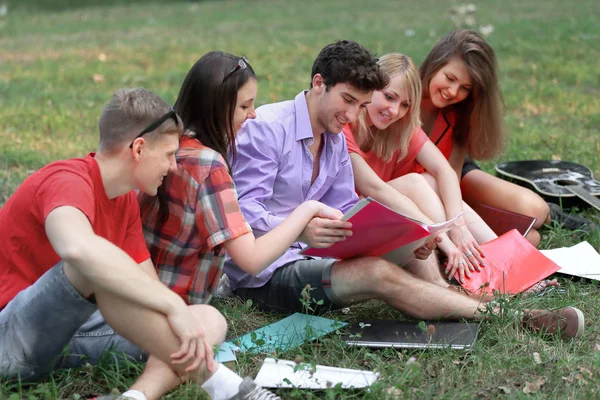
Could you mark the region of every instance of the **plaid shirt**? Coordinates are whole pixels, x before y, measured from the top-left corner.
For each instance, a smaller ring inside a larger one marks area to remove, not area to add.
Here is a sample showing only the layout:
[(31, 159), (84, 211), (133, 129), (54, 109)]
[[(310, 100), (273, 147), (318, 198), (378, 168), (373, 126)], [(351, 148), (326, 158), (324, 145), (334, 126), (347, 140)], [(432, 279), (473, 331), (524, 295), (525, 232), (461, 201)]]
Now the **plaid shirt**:
[(169, 217), (158, 231), (156, 224), (158, 201), (151, 210), (146, 209), (142, 210), (144, 236), (154, 264), (157, 269), (160, 280), (179, 295), (189, 304), (208, 303), (217, 287), (222, 273), (226, 252), (223, 243), (252, 231), (241, 213), (234, 184), (223, 158), (218, 152), (202, 145), (195, 139), (183, 135), (180, 141), (180, 149), (177, 154), (177, 171), (164, 178), (163, 186), (166, 192), (169, 208)]

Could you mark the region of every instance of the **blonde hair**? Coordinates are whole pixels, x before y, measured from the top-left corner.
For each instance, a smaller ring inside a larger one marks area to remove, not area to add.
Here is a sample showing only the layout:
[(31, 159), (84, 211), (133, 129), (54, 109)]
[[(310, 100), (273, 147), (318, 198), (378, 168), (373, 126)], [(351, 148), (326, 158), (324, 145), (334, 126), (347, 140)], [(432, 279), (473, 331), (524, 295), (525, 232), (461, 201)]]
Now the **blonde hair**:
[(400, 86), (406, 93), (410, 101), (409, 109), (406, 115), (383, 130), (367, 126), (366, 119), (366, 109), (359, 115), (358, 122), (353, 125), (353, 133), (359, 147), (364, 152), (372, 151), (376, 156), (386, 162), (391, 161), (393, 154), (399, 150), (398, 162), (406, 156), (413, 132), (421, 123), (420, 119), (421, 81), (416, 65), (411, 58), (400, 53), (390, 53), (381, 57), (378, 62), (382, 71), (391, 79), (399, 75), (401, 77)]
[[(159, 96), (143, 88), (130, 89), (126, 88), (117, 90), (109, 103), (105, 106), (98, 122), (100, 138), (100, 150), (108, 152), (115, 152), (124, 144), (129, 144), (146, 127), (170, 111), (171, 107)], [(157, 135), (168, 133), (177, 133), (181, 136), (183, 132), (183, 124), (177, 115), (177, 124), (173, 118), (169, 118), (153, 131), (144, 136), (152, 142)]]
[(455, 143), (464, 147), (472, 159), (490, 159), (501, 153), (504, 144), (505, 132), (503, 120), (504, 104), (498, 81), (498, 67), (493, 49), (477, 32), (470, 30), (457, 30), (449, 33), (438, 42), (426, 57), (420, 67), (420, 72), (425, 93), (427, 92), (431, 78), (454, 57), (464, 62), (473, 81), (473, 88), (469, 96), (461, 102), (452, 106), (456, 113), (456, 121), (453, 131), (453, 139)]

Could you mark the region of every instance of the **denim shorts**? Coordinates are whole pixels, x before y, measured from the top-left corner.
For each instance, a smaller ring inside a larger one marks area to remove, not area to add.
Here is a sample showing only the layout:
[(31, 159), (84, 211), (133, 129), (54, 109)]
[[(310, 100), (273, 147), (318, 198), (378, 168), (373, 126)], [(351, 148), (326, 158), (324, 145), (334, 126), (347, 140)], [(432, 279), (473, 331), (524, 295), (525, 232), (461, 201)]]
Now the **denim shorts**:
[[(115, 333), (104, 321), (95, 303), (81, 296), (68, 280), (63, 272), (63, 263), (59, 262), (32, 285), (15, 296), (0, 313), (0, 377), (7, 379), (19, 379), (23, 381), (35, 381), (47, 376), (55, 369), (79, 366), (87, 362), (92, 364), (96, 363), (108, 354), (127, 354), (131, 359), (142, 360), (146, 356), (141, 349)], [(104, 350), (114, 350), (109, 353)]]
[[(240, 288), (235, 291), (236, 295), (246, 299), (250, 299), (263, 311), (274, 311), (286, 313), (293, 312), (307, 312), (306, 305), (311, 307), (310, 313), (321, 313), (334, 309), (345, 307), (331, 289), (331, 273), (333, 266), (337, 260), (333, 259), (318, 259), (306, 258), (290, 262), (276, 269), (270, 280), (263, 287), (253, 288)], [(308, 284), (311, 290), (305, 290)], [(321, 300), (323, 305), (318, 304)]]

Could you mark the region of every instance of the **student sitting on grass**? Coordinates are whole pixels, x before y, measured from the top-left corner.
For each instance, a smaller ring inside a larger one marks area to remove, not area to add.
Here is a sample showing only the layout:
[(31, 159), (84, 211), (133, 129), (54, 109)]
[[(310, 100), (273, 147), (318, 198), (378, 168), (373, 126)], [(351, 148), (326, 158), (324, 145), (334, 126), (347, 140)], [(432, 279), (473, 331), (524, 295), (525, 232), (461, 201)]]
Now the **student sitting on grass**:
[[(501, 153), (504, 137), (504, 128), (502, 114), (503, 102), (498, 80), (496, 56), (493, 49), (476, 31), (460, 30), (449, 33), (436, 44), (420, 66), (423, 94), (421, 102), (421, 116), (424, 131), (449, 161), (460, 181), (463, 199), (469, 204), (483, 204), (537, 218), (526, 238), (537, 247), (541, 239), (538, 229), (544, 224), (554, 220), (571, 229), (589, 229), (593, 224), (584, 218), (563, 213), (559, 207), (550, 206), (535, 192), (482, 171), (473, 160), (491, 159)], [(424, 168), (416, 168), (416, 172), (422, 172)]]
[[(418, 71), (413, 61), (405, 55), (398, 53), (391, 53), (380, 57), (378, 62), (382, 70), (389, 78), (390, 82), (383, 90), (374, 92), (371, 103), (359, 115), (357, 123), (345, 126), (344, 131), (352, 165), (357, 192), (364, 196), (369, 196), (391, 208), (398, 208), (403, 196), (410, 198), (426, 214), (419, 219), (426, 221), (427, 217), (437, 223), (452, 218), (464, 211), (464, 215), (457, 220), (459, 227), (452, 230), (438, 246), (447, 256), (446, 275), (451, 279), (458, 270), (460, 282), (471, 277), (469, 273), (485, 265), (484, 255), (478, 243), (484, 243), (494, 239), (496, 235), (476, 213), (462, 201), (459, 183), (455, 173), (444, 156), (420, 128), (419, 109), (421, 94), (421, 83)], [(557, 280), (548, 280), (536, 285), (534, 291), (538, 291), (548, 286), (558, 286)], [(428, 170), (422, 174), (412, 173), (419, 164)], [(435, 182), (439, 195), (425, 180)]]
[[(256, 275), (284, 253), (302, 232), (312, 218), (338, 219), (342, 217), (341, 212), (314, 200), (303, 203), (271, 232), (257, 239), (240, 211), (235, 188), (227, 159), (227, 151), (231, 146), (234, 159), (236, 134), (246, 120), (255, 118), (254, 102), (257, 94), (256, 76), (247, 59), (214, 50), (200, 58), (187, 74), (174, 107), (183, 120), (186, 132), (180, 140), (180, 148), (176, 156), (177, 169), (166, 177), (156, 197), (143, 194), (139, 196), (145, 238), (159, 278), (189, 304), (207, 304), (220, 281), (226, 250), (247, 274)], [(139, 381), (148, 387), (157, 386), (167, 391), (176, 386), (181, 381), (170, 369), (151, 356), (146, 370)], [(230, 372), (228, 382), (223, 384), (223, 390), (235, 390), (243, 380)]]
[[(227, 322), (218, 311), (207, 305), (188, 306), (182, 299), (157, 280), (142, 233), (139, 208), (134, 188), (153, 196), (166, 175), (176, 169), (175, 156), (183, 130), (183, 123), (167, 103), (146, 89), (119, 89), (104, 109), (98, 123), (100, 135), (99, 151), (82, 158), (54, 162), (29, 175), (0, 210), (0, 277), (0, 376), (5, 379), (32, 381), (45, 377), (55, 369), (57, 360), (74, 335), (96, 310), (100, 309), (108, 324), (123, 336), (160, 359), (172, 373), (201, 384), (216, 370), (212, 348), (224, 340)], [(102, 352), (104, 346), (94, 346), (95, 332), (88, 332), (89, 353)]]
[[(344, 131), (352, 164), (357, 192), (361, 195), (371, 197), (392, 208), (398, 208), (397, 204), (404, 195), (412, 200), (425, 215), (420, 218), (425, 221), (442, 222), (464, 212), (456, 221), (458, 226), (449, 232), (438, 246), (447, 256), (446, 274), (451, 279), (458, 270), (461, 282), (470, 277), (470, 272), (485, 265), (480, 244), (496, 238), (495, 234), (476, 213), (462, 202), (459, 182), (448, 162), (420, 128), (419, 109), (421, 90), (419, 73), (413, 61), (405, 55), (398, 53), (391, 53), (380, 57), (378, 64), (391, 81), (383, 90), (374, 92), (371, 103), (359, 115), (357, 123), (345, 126)], [(421, 174), (410, 173), (418, 162), (428, 167), (428, 172), (439, 188), (439, 195), (429, 186)]]
[[(299, 93), (294, 100), (261, 106), (256, 110), (258, 118), (245, 122), (236, 141), (236, 155), (233, 165), (233, 176), (243, 214), (257, 236), (266, 234), (274, 229), (301, 204), (308, 200), (317, 200), (346, 213), (357, 201), (351, 164), (342, 129), (347, 124), (355, 122), (360, 111), (370, 103), (373, 91), (385, 89), (388, 80), (371, 54), (356, 42), (340, 41), (324, 47), (313, 64), (310, 89)], [(308, 245), (334, 242), (349, 234), (351, 223), (314, 217), (300, 236), (301, 240), (289, 247), (285, 254), (256, 276), (249, 274), (229, 259), (224, 267), (235, 293), (242, 298), (250, 299), (262, 309), (290, 312), (303, 310), (302, 293), (308, 285), (317, 311), (339, 308), (372, 299), (382, 300), (405, 314), (418, 319), (479, 319), (486, 315), (485, 306), (467, 296), (429, 282), (422, 275), (439, 273), (439, 264), (429, 250), (408, 264), (406, 268), (376, 257), (360, 257), (346, 260), (318, 259), (303, 256), (299, 251)], [(522, 322), (527, 328), (560, 334), (565, 339), (578, 337), (583, 333), (584, 315), (573, 306), (554, 311), (530, 310), (524, 312)], [(406, 214), (411, 215), (411, 202), (406, 200)]]

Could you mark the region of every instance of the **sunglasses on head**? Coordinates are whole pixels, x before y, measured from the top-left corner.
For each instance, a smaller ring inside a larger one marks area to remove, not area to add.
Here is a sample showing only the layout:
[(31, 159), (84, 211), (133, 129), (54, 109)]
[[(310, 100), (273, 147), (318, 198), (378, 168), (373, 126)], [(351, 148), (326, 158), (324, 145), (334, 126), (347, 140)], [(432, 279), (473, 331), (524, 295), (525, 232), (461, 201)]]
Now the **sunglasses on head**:
[(143, 131), (138, 134), (130, 144), (129, 148), (132, 148), (133, 144), (135, 140), (152, 131), (159, 127), (160, 125), (170, 118), (172, 118), (177, 127), (178, 125), (178, 121), (176, 112), (171, 108), (170, 111), (146, 127)]
[(229, 77), (237, 71), (240, 70), (246, 69), (248, 66), (249, 62), (246, 56), (242, 56), (238, 61), (236, 65), (231, 71), (227, 73), (223, 79), (223, 83)]

